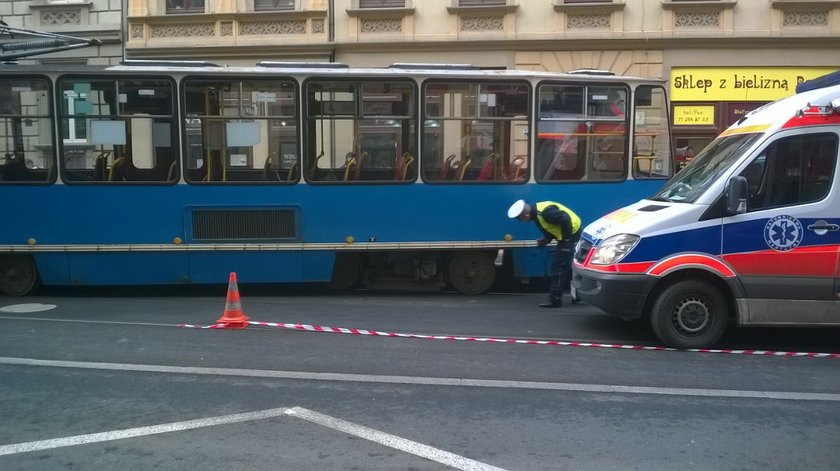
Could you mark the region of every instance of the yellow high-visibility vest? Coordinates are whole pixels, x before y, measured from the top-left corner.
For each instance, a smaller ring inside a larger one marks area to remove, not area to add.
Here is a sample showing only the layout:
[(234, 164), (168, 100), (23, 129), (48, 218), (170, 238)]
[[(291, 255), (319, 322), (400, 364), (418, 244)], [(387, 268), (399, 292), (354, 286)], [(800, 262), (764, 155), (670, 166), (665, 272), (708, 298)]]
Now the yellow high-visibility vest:
[[(561, 227), (559, 225), (551, 224), (542, 217), (542, 211), (547, 207), (552, 205), (556, 206), (562, 211), (566, 212), (569, 216), (571, 220), (572, 234), (578, 232), (581, 226), (581, 220), (578, 215), (562, 204), (550, 201), (536, 202), (537, 218), (541, 227), (554, 236), (558, 240), (562, 240), (564, 239)], [(567, 236), (571, 237), (571, 233)]]

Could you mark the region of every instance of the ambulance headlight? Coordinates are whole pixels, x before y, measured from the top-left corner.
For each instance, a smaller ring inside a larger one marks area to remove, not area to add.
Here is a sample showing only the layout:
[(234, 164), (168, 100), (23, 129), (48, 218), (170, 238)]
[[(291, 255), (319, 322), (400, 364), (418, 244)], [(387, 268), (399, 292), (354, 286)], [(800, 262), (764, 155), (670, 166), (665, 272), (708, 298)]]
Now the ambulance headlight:
[(608, 265), (620, 262), (637, 244), (640, 239), (639, 236), (631, 234), (620, 234), (608, 238), (595, 248), (591, 263), (598, 265)]

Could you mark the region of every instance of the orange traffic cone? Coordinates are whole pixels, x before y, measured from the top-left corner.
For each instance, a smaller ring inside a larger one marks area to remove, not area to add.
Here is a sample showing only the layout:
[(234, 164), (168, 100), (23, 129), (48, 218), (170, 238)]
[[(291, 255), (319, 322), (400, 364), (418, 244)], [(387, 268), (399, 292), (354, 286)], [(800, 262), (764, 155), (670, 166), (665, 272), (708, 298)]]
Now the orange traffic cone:
[(234, 329), (243, 329), (247, 327), (249, 319), (244, 313), (241, 306), (240, 299), (235, 272), (230, 272), (229, 284), (226, 303), (225, 310), (222, 316), (217, 320), (217, 324), (223, 324), (225, 328)]

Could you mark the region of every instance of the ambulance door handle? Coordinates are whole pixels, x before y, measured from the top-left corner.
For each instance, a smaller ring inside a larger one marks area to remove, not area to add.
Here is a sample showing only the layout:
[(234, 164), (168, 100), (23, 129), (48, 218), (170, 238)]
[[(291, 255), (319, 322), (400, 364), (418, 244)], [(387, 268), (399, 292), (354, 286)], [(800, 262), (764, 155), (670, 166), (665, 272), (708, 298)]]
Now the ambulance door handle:
[(840, 225), (827, 223), (827, 222), (823, 220), (819, 220), (812, 224), (806, 228), (818, 234), (816, 235), (822, 235), (830, 231), (836, 231), (840, 229)]

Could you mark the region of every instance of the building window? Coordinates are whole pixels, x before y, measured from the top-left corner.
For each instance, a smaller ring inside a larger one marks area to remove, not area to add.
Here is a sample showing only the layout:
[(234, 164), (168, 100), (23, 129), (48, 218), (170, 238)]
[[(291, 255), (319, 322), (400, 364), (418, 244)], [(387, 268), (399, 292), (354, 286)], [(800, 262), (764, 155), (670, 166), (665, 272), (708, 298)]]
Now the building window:
[(405, 8), (405, 0), (359, 0), (359, 9), (389, 8)]
[(458, 5), (461, 7), (492, 6), (504, 6), (507, 4), (506, 0), (459, 0)]
[(606, 13), (613, 12), (618, 12), (624, 9), (625, 4), (625, 0), (553, 0), (552, 4), (555, 11), (559, 11), (574, 14), (581, 14), (590, 15), (593, 11)]
[(295, 0), (254, 0), (255, 11), (289, 11), (295, 9)]
[(205, 10), (205, 0), (167, 0), (166, 7), (166, 12), (170, 14), (176, 13), (203, 13)]

